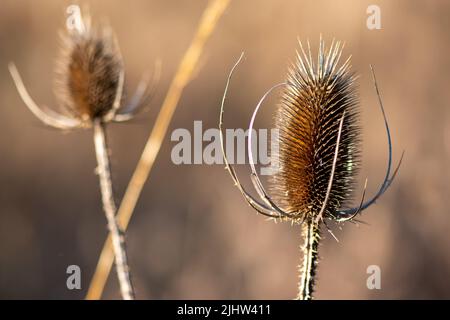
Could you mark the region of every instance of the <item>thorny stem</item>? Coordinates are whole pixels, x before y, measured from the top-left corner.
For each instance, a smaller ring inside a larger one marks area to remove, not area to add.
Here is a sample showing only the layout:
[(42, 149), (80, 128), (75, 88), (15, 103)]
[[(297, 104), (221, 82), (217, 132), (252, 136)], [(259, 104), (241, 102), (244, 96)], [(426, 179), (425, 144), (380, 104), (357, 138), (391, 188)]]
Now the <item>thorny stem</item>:
[(297, 300), (311, 300), (314, 290), (316, 270), (318, 263), (318, 249), (320, 238), (320, 221), (316, 221), (316, 219), (308, 219), (307, 223), (302, 225), (302, 229), (304, 240), (303, 246), (301, 247), (303, 254), (303, 262), (299, 269), (300, 273), (300, 277)]
[(94, 139), (97, 162), (98, 163), (97, 172), (99, 176), (103, 207), (106, 217), (110, 234), (111, 234), (113, 247), (115, 257), (116, 269), (119, 281), (121, 293), (124, 300), (134, 300), (135, 297), (130, 275), (125, 246), (125, 241), (123, 233), (118, 224), (116, 218), (116, 211), (117, 211), (113, 195), (111, 177), (111, 170), (109, 161), (109, 157), (107, 153), (107, 146), (105, 134), (105, 128), (100, 119), (94, 119)]

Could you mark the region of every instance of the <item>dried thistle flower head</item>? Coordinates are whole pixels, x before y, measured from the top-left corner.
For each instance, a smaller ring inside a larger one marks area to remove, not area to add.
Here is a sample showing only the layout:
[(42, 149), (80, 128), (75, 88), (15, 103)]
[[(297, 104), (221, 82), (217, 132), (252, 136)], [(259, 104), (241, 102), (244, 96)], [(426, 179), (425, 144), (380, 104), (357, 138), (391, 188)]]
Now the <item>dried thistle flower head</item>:
[(323, 216), (324, 218), (334, 217), (337, 211), (349, 202), (355, 185), (361, 152), (358, 99), (354, 81), (356, 77), (350, 71), (350, 57), (338, 68), (342, 48), (339, 42), (333, 42), (326, 53), (324, 42), (320, 42), (317, 64), (301, 47), (302, 53), (297, 52), (297, 60), (289, 69), (287, 83), (275, 115), (275, 128), (279, 129), (279, 151), (278, 156), (280, 167), (271, 178), (271, 189), (275, 200), (285, 211), (297, 216), (302, 220), (312, 218), (318, 214), (327, 196), (327, 188), (332, 170), (340, 119), (345, 115), (343, 122), (333, 181)]
[(350, 57), (339, 67), (342, 48), (339, 42), (333, 42), (327, 51), (321, 38), (317, 60), (313, 60), (309, 43), (307, 53), (300, 42), (301, 54), (297, 52), (297, 60), (289, 70), (287, 82), (279, 83), (268, 90), (256, 106), (250, 121), (249, 132), (252, 132), (256, 115), (266, 97), (275, 89), (281, 86), (285, 87), (281, 102), (278, 106), (275, 117), (275, 126), (279, 131), (278, 169), (270, 179), (273, 198), (267, 193), (255, 169), (252, 151), (252, 134), (249, 135), (247, 151), (249, 156), (251, 171), (251, 179), (260, 199), (254, 197), (246, 191), (240, 182), (234, 169), (226, 157), (222, 129), (225, 98), (232, 75), (243, 55), (239, 59), (229, 74), (221, 106), (219, 125), (224, 161), (233, 180), (249, 205), (259, 213), (274, 219), (282, 219), (301, 224), (304, 241), (302, 248), (303, 261), (300, 267), (300, 280), (298, 286), (298, 299), (312, 299), (318, 258), (318, 252), (322, 222), (334, 237), (326, 223), (326, 219), (338, 222), (351, 221), (359, 213), (374, 203), (390, 186), (398, 171), (402, 158), (391, 176), (392, 147), (389, 129), (374, 73), (372, 68), (373, 80), (386, 127), (389, 151), (388, 166), (384, 180), (375, 196), (365, 203), (364, 198), (367, 181), (358, 207), (347, 209), (342, 208), (351, 200), (360, 162), (361, 147), (358, 99), (354, 82), (355, 76), (350, 71)]
[(123, 81), (123, 64), (121, 56), (110, 28), (95, 28), (86, 22), (81, 25), (71, 29), (67, 28), (61, 33), (62, 39), (61, 52), (56, 64), (56, 82), (55, 93), (61, 107), (74, 117), (82, 122), (91, 121), (96, 118), (103, 118), (111, 112), (115, 112), (120, 104), (122, 95)]
[[(148, 76), (144, 76), (130, 101), (124, 105), (124, 67), (118, 44), (111, 29), (107, 27), (92, 27), (90, 16), (83, 17), (80, 9), (76, 4), (67, 8), (73, 14), (67, 19), (66, 30), (62, 31), (62, 42), (60, 55), (56, 63), (55, 92), (61, 113), (55, 111), (44, 106), (38, 106), (29, 95), (14, 64), (10, 62), (9, 69), (21, 97), (30, 110), (46, 125), (62, 129), (70, 129), (82, 127), (91, 127), (95, 119), (104, 123), (112, 121), (119, 122), (127, 121), (135, 116), (148, 101), (157, 81), (158, 81), (160, 69), (158, 64), (150, 87)], [(73, 22), (69, 24), (69, 19)]]

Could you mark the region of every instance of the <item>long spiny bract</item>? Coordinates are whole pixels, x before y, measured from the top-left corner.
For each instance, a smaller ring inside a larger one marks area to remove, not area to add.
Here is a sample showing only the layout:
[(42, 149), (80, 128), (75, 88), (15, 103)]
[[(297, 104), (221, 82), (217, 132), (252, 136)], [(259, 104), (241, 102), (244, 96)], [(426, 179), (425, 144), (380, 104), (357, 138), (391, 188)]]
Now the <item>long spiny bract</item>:
[(359, 165), (360, 153), (360, 138), (358, 99), (354, 82), (355, 77), (350, 71), (350, 57), (338, 69), (338, 63), (343, 49), (339, 42), (333, 42), (328, 51), (324, 50), (324, 43), (321, 39), (317, 64), (313, 61), (308, 43), (308, 55), (301, 45), (301, 54), (297, 52), (297, 61), (289, 68), (287, 84), (275, 116), (275, 126), (280, 132), (279, 156), (280, 168), (271, 178), (271, 189), (278, 203), (288, 212), (297, 215), (299, 220), (311, 220), (318, 214), (324, 202), (330, 177), (339, 126), (339, 121), (345, 111), (345, 116), (332, 188), (323, 216), (325, 218), (333, 218), (336, 212), (351, 199)]

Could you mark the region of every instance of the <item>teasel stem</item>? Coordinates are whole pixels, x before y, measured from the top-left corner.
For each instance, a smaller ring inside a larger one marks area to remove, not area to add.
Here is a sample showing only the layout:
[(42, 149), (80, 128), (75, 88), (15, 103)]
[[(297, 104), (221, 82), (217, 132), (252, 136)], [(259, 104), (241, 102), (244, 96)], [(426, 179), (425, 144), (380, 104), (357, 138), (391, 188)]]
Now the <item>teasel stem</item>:
[(318, 250), (320, 238), (320, 225), (323, 221), (323, 214), (328, 205), (329, 197), (332, 189), (338, 157), (344, 120), (345, 116), (345, 111), (344, 111), (339, 123), (339, 128), (336, 143), (331, 172), (324, 201), (320, 210), (317, 215), (312, 214), (310, 218), (306, 222), (303, 228), (304, 244), (302, 249), (303, 253), (303, 264), (300, 271), (301, 273), (299, 287), (299, 291), (297, 299), (302, 300), (311, 300), (315, 284), (315, 278), (318, 261)]
[(315, 284), (315, 276), (318, 263), (318, 250), (320, 238), (320, 223), (314, 219), (311, 219), (302, 225), (302, 230), (304, 241), (303, 246), (301, 247), (303, 255), (303, 262), (299, 269), (300, 273), (300, 277), (297, 300), (311, 300)]
[(103, 207), (107, 221), (109, 232), (111, 234), (117, 274), (120, 286), (121, 293), (124, 300), (135, 300), (135, 295), (131, 280), (125, 245), (124, 233), (120, 228), (116, 218), (116, 214), (117, 208), (114, 200), (111, 177), (111, 171), (107, 147), (105, 132), (105, 126), (101, 119), (94, 119), (94, 139), (97, 162), (98, 163), (97, 172), (99, 176)]

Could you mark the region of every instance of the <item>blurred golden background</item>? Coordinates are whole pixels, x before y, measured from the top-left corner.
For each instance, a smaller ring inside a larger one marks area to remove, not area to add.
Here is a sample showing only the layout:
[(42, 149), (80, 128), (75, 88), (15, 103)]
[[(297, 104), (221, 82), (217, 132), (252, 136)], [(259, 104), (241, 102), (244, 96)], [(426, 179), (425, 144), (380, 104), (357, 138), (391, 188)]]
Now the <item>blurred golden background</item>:
[[(359, 75), (364, 147), (360, 180), (369, 179), (368, 195), (375, 193), (384, 176), (387, 159), (387, 145), (384, 127), (371, 80), (369, 63), (375, 67), (392, 134), (395, 164), (405, 149), (405, 158), (397, 178), (388, 192), (361, 217), (368, 225), (345, 224), (341, 230), (334, 228), (339, 243), (326, 233), (322, 246), (316, 298), (321, 299), (450, 299), (450, 217), (446, 202), (450, 194), (450, 107), (450, 67), (448, 34), (450, 30), (450, 3), (438, 0), (414, 2), (409, 1), (250, 0), (232, 1), (206, 46), (197, 72), (183, 94), (167, 135), (139, 202), (127, 232), (130, 265), (138, 299), (291, 299), (296, 295), (300, 257), (300, 228), (286, 223), (274, 224), (257, 215), (244, 201), (221, 165), (174, 165), (171, 161), (170, 133), (177, 128), (193, 129), (193, 120), (202, 120), (204, 129), (217, 127), (221, 99), (228, 71), (243, 50), (247, 54), (232, 80), (225, 115), (225, 127), (246, 129), (252, 111), (262, 94), (274, 84), (284, 80), (288, 63), (294, 59), (298, 41), (309, 38), (315, 51), (321, 33), (328, 44), (335, 38), (346, 42), (343, 56), (352, 55), (353, 68)], [(85, 295), (107, 233), (106, 222), (101, 206), (91, 130), (64, 133), (44, 127), (29, 111), (19, 97), (7, 69), (8, 62), (15, 62), (31, 95), (39, 104), (54, 105), (53, 71), (59, 43), (58, 30), (64, 27), (66, 1), (3, 0), (0, 5), (0, 281), (0, 299), (82, 299)], [(85, 1), (95, 21), (108, 21), (116, 33), (125, 62), (128, 89), (133, 90), (143, 72), (152, 69), (157, 58), (162, 60), (162, 76), (148, 113), (133, 122), (108, 126), (116, 199), (119, 203), (180, 60), (191, 40), (207, 1), (109, 1)], [(82, 290), (66, 289), (66, 267), (73, 264), (80, 265), (82, 272)], [(369, 290), (366, 286), (368, 265), (379, 265), (382, 273), (381, 290)], [(381, 8), (381, 30), (368, 30), (366, 8), (375, 3)], [(270, 127), (276, 98), (272, 98), (258, 117), (258, 128)], [(103, 297), (109, 299), (120, 297), (114, 270)], [(239, 166), (240, 177), (250, 186), (249, 167)]]

